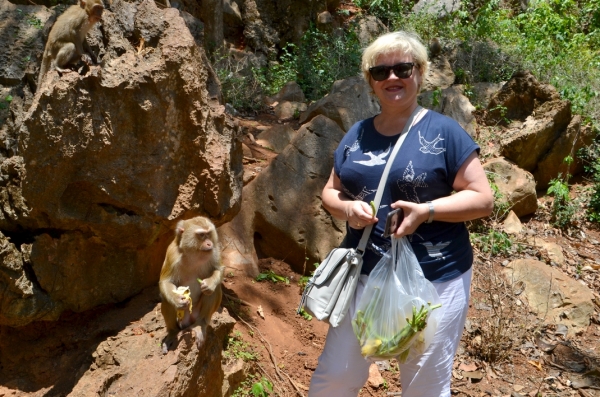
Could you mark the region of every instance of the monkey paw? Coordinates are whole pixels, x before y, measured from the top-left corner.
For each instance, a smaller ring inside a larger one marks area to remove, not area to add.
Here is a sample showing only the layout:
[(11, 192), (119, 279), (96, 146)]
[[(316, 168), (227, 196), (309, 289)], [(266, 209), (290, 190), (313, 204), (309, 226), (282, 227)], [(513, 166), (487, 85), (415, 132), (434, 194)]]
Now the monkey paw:
[(88, 65), (88, 66), (93, 65), (93, 61), (90, 55), (87, 54), (83, 54), (81, 57), (81, 59), (84, 63)]

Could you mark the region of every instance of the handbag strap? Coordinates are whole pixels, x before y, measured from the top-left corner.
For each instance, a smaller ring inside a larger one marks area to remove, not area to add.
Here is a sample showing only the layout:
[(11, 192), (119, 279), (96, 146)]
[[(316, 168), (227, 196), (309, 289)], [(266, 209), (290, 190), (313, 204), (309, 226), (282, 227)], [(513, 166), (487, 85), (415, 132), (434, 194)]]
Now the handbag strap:
[[(415, 121), (418, 115), (424, 110), (421, 106), (417, 106), (413, 111), (407, 120), (401, 133), (393, 149), (387, 162), (381, 177), (374, 200), (376, 213), (372, 215), (375, 216), (379, 208), (385, 185), (392, 164), (398, 152)], [(358, 245), (357, 250), (361, 255), (364, 253), (369, 237), (374, 225), (372, 223), (363, 230), (363, 233)]]

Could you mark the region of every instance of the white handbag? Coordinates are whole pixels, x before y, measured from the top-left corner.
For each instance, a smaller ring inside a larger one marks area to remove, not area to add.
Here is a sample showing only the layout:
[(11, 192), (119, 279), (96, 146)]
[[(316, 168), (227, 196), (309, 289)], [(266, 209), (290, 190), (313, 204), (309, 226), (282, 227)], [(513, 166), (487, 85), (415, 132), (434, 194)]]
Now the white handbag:
[[(362, 265), (362, 256), (365, 250), (373, 225), (371, 224), (364, 229), (363, 234), (357, 248), (336, 248), (332, 250), (317, 268), (305, 287), (297, 312), (304, 310), (319, 320), (328, 321), (333, 328), (340, 324), (347, 312), (355, 292)], [(422, 107), (418, 106), (407, 121), (399, 139), (395, 145), (382, 174), (374, 201), (375, 207), (378, 210), (384, 188), (385, 182), (394, 159)]]

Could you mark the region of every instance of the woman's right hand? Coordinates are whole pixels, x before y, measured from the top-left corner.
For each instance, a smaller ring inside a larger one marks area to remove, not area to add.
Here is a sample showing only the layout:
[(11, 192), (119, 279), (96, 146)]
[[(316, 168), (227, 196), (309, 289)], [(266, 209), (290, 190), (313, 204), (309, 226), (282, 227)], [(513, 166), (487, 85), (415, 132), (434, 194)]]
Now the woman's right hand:
[(346, 206), (344, 210), (346, 217), (348, 223), (351, 228), (360, 230), (371, 224), (375, 224), (378, 220), (373, 214), (371, 205), (363, 201), (356, 200), (354, 201), (347, 201)]

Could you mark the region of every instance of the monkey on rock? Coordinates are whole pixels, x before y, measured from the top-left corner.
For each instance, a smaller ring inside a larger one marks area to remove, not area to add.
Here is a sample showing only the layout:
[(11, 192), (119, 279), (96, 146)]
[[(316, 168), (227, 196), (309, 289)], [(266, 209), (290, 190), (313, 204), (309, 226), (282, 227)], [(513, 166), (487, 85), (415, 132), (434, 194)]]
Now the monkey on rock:
[(204, 217), (196, 217), (191, 219), (178, 221), (175, 232), (175, 238), (168, 248), (161, 272), (159, 286), (162, 300), (161, 311), (164, 318), (167, 330), (167, 335), (161, 344), (164, 355), (177, 339), (177, 335), (179, 331), (192, 326), (195, 332), (197, 348), (201, 349), (206, 337), (207, 327), (214, 312), (219, 308), (222, 298), (221, 284), (223, 279), (223, 269), (219, 241), (215, 226), (210, 220)]
[(104, 7), (102, 0), (79, 0), (79, 4), (71, 6), (62, 14), (58, 18), (52, 27), (45, 47), (38, 77), (38, 82), (37, 89), (39, 89), (47, 72), (54, 69), (62, 73), (70, 71), (64, 67), (70, 64), (78, 62), (81, 58), (86, 64), (90, 65), (96, 61), (95, 56), (91, 50), (86, 40), (86, 36), (89, 31), (95, 24), (101, 20)]

